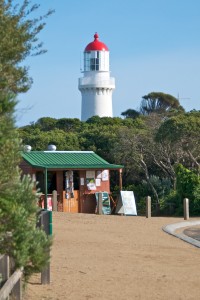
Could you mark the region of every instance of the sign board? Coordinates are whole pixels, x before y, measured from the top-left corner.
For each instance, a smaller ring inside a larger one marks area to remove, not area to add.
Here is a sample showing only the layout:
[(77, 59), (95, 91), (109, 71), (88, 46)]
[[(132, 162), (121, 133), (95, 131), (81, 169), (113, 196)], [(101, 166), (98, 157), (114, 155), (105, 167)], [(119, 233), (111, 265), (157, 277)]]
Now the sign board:
[(137, 211), (136, 206), (135, 199), (133, 191), (120, 191), (120, 197), (119, 195), (117, 205), (116, 209), (116, 213), (118, 214), (131, 215), (137, 215)]
[[(105, 214), (111, 214), (110, 199), (109, 194), (106, 192), (102, 192), (102, 213)], [(96, 192), (95, 194), (96, 200), (96, 204), (98, 205), (99, 192)]]
[[(47, 198), (47, 210), (52, 211), (52, 198), (53, 197), (49, 196)], [(44, 200), (43, 198), (42, 205), (43, 210), (44, 208)]]

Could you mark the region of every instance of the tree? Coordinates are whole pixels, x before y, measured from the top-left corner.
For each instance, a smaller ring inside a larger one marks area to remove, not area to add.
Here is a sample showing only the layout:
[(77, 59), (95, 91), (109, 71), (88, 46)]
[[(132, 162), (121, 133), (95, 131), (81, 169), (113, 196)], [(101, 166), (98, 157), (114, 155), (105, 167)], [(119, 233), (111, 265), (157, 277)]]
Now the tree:
[(200, 204), (200, 198), (198, 194), (198, 193), (200, 189), (200, 180), (199, 176), (195, 172), (184, 167), (184, 166), (180, 164), (176, 166), (177, 182), (177, 197), (178, 195), (180, 206), (182, 203), (184, 198), (189, 198), (190, 202), (190, 212), (194, 214), (199, 214)]
[(34, 125), (34, 127), (38, 128), (42, 128), (42, 130), (47, 131), (51, 130), (55, 128), (56, 122), (57, 120), (54, 118), (47, 117), (43, 117), (43, 118), (38, 119), (36, 123), (32, 124)]
[(27, 132), (23, 130), (19, 130), (19, 134), (22, 139), (23, 139), (23, 143), (26, 145), (31, 145), (32, 149), (36, 151), (42, 151), (47, 150), (47, 145), (52, 144), (56, 145), (58, 151), (59, 150), (80, 150), (79, 140), (78, 138), (78, 134), (72, 132), (66, 133), (65, 131), (55, 128), (54, 130), (44, 131), (43, 131), (38, 128), (34, 128), (34, 129), (28, 131), (28, 134)]
[(121, 113), (121, 115), (125, 117), (126, 118), (131, 118), (135, 119), (135, 118), (139, 117), (140, 114), (141, 113), (133, 109), (127, 109), (127, 110)]
[(24, 274), (29, 276), (32, 272), (41, 271), (49, 259), (49, 249), (51, 245), (51, 241), (46, 235), (43, 230), (36, 228), (37, 215), (38, 209), (37, 204), (37, 194), (33, 192), (33, 183), (30, 178), (26, 176), (21, 179), (21, 174), (18, 167), (21, 156), (20, 152), (22, 148), (15, 125), (14, 114), (16, 103), (16, 95), (21, 92), (25, 92), (30, 88), (31, 80), (28, 74), (28, 68), (22, 65), (25, 58), (31, 55), (38, 55), (44, 53), (45, 51), (38, 39), (38, 33), (44, 28), (45, 24), (44, 19), (50, 15), (52, 11), (41, 17), (31, 19), (31, 14), (35, 13), (40, 6), (36, 4), (32, 5), (30, 0), (21, 0), (20, 3), (15, 4), (13, 0), (1, 0), (0, 3), (0, 108), (0, 207), (0, 253), (8, 255), (14, 259), (15, 267), (24, 267)]
[(193, 111), (191, 112), (174, 116), (168, 119), (162, 123), (156, 135), (156, 140), (161, 143), (165, 143), (171, 149), (176, 149), (177, 155), (181, 160), (181, 162), (185, 167), (192, 168), (196, 168), (198, 174), (200, 174), (200, 115), (200, 111)]
[(184, 112), (184, 110), (182, 106), (180, 105), (179, 100), (174, 97), (171, 95), (159, 92), (153, 92), (143, 96), (141, 103), (140, 110), (141, 114), (146, 115), (148, 115), (152, 113), (157, 113), (161, 114), (166, 113), (172, 111)]
[(63, 130), (66, 132), (73, 132), (80, 131), (81, 127), (81, 121), (77, 118), (72, 118), (74, 119), (68, 118), (60, 118), (62, 119), (58, 119), (56, 123), (56, 128)]
[(21, 146), (17, 131), (15, 128), (13, 115), (16, 102), (15, 98), (10, 94), (0, 92), (0, 101), (1, 105), (0, 116), (0, 136), (0, 170), (1, 168), (0, 178), (0, 253), (8, 255), (14, 259), (16, 267), (24, 267), (25, 275), (29, 275), (33, 272), (39, 272), (45, 265), (49, 259), (48, 252), (44, 251), (49, 248), (51, 244), (51, 241), (42, 230), (36, 228), (36, 223), (37, 219), (36, 214), (38, 210), (36, 203), (38, 199), (36, 193), (33, 192), (33, 184), (30, 178), (26, 176), (21, 180), (21, 175), (18, 167), (20, 159), (20, 154)]
[(116, 160), (125, 165), (125, 176), (129, 177), (133, 174), (140, 174), (142, 173), (150, 188), (153, 194), (157, 204), (159, 203), (159, 199), (158, 194), (151, 179), (151, 175), (150, 171), (152, 168), (152, 159), (151, 155), (149, 155), (153, 148), (151, 147), (153, 139), (152, 136), (152, 131), (143, 121), (143, 128), (130, 128), (126, 127), (118, 129), (117, 137), (113, 146), (112, 153)]
[(36, 4), (31, 5), (31, 0), (25, 0), (21, 1), (21, 4), (15, 4), (13, 0), (1, 0), (0, 3), (0, 71), (0, 91), (6, 90), (15, 94), (21, 92), (25, 92), (30, 88), (32, 81), (28, 74), (28, 67), (21, 65), (27, 56), (34, 55), (38, 55), (44, 53), (43, 44), (39, 42), (38, 35), (40, 31), (44, 28), (45, 24), (44, 20), (53, 12), (49, 11), (44, 15), (37, 18), (32, 17), (40, 6)]

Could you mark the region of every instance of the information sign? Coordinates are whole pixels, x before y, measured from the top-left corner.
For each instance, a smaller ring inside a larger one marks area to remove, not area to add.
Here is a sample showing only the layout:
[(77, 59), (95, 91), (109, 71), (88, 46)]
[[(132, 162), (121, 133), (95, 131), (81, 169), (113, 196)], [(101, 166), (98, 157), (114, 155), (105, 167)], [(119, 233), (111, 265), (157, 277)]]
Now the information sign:
[(120, 197), (119, 195), (117, 205), (116, 209), (116, 213), (118, 214), (131, 215), (137, 215), (137, 211), (136, 206), (135, 199), (133, 191), (120, 191)]

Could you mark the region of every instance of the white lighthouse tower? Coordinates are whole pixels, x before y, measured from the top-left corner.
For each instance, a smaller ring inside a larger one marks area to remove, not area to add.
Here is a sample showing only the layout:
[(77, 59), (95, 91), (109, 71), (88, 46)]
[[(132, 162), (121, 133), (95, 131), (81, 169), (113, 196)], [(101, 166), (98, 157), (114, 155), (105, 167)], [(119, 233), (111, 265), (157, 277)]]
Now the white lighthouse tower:
[(96, 115), (100, 117), (113, 117), (112, 108), (112, 93), (115, 88), (115, 78), (110, 77), (109, 64), (109, 50), (107, 46), (99, 40), (98, 34), (95, 33), (93, 42), (89, 43), (86, 47), (84, 51), (84, 64), (83, 77), (79, 79), (79, 85), (78, 87), (81, 92), (82, 96), (81, 120), (85, 121), (89, 118)]

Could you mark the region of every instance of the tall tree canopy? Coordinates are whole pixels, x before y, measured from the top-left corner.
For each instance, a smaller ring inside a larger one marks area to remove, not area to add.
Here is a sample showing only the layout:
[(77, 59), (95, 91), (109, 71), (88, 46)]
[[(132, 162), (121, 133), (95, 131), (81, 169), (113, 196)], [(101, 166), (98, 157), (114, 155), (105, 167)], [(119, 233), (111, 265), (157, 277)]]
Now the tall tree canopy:
[(159, 92), (153, 92), (143, 96), (141, 103), (140, 110), (140, 112), (144, 115), (148, 115), (152, 113), (165, 113), (171, 111), (169, 110), (181, 111), (179, 112), (184, 112), (184, 110), (182, 106), (180, 105), (179, 100), (172, 96), (172, 95)]
[(200, 175), (200, 111), (192, 111), (192, 112), (174, 116), (162, 123), (156, 135), (156, 142), (165, 142), (171, 150), (172, 148), (176, 149), (177, 155), (178, 156), (183, 159), (186, 166), (191, 168), (194, 165), (197, 169), (197, 170)]
[(133, 109), (127, 109), (127, 110), (121, 113), (121, 115), (125, 117), (126, 118), (134, 118), (132, 119), (139, 117), (140, 114), (141, 113)]
[(35, 18), (35, 13), (39, 7), (38, 3), (31, 5), (31, 1), (27, 0), (20, 1), (21, 5), (12, 0), (1, 0), (0, 3), (0, 91), (5, 90), (16, 94), (20, 92), (25, 92), (30, 88), (32, 81), (28, 74), (28, 68), (22, 65), (22, 63), (27, 56), (32, 55), (36, 55), (44, 53), (43, 44), (39, 42), (38, 35), (40, 31), (44, 28), (45, 24), (44, 20), (53, 12), (49, 10), (45, 15)]

